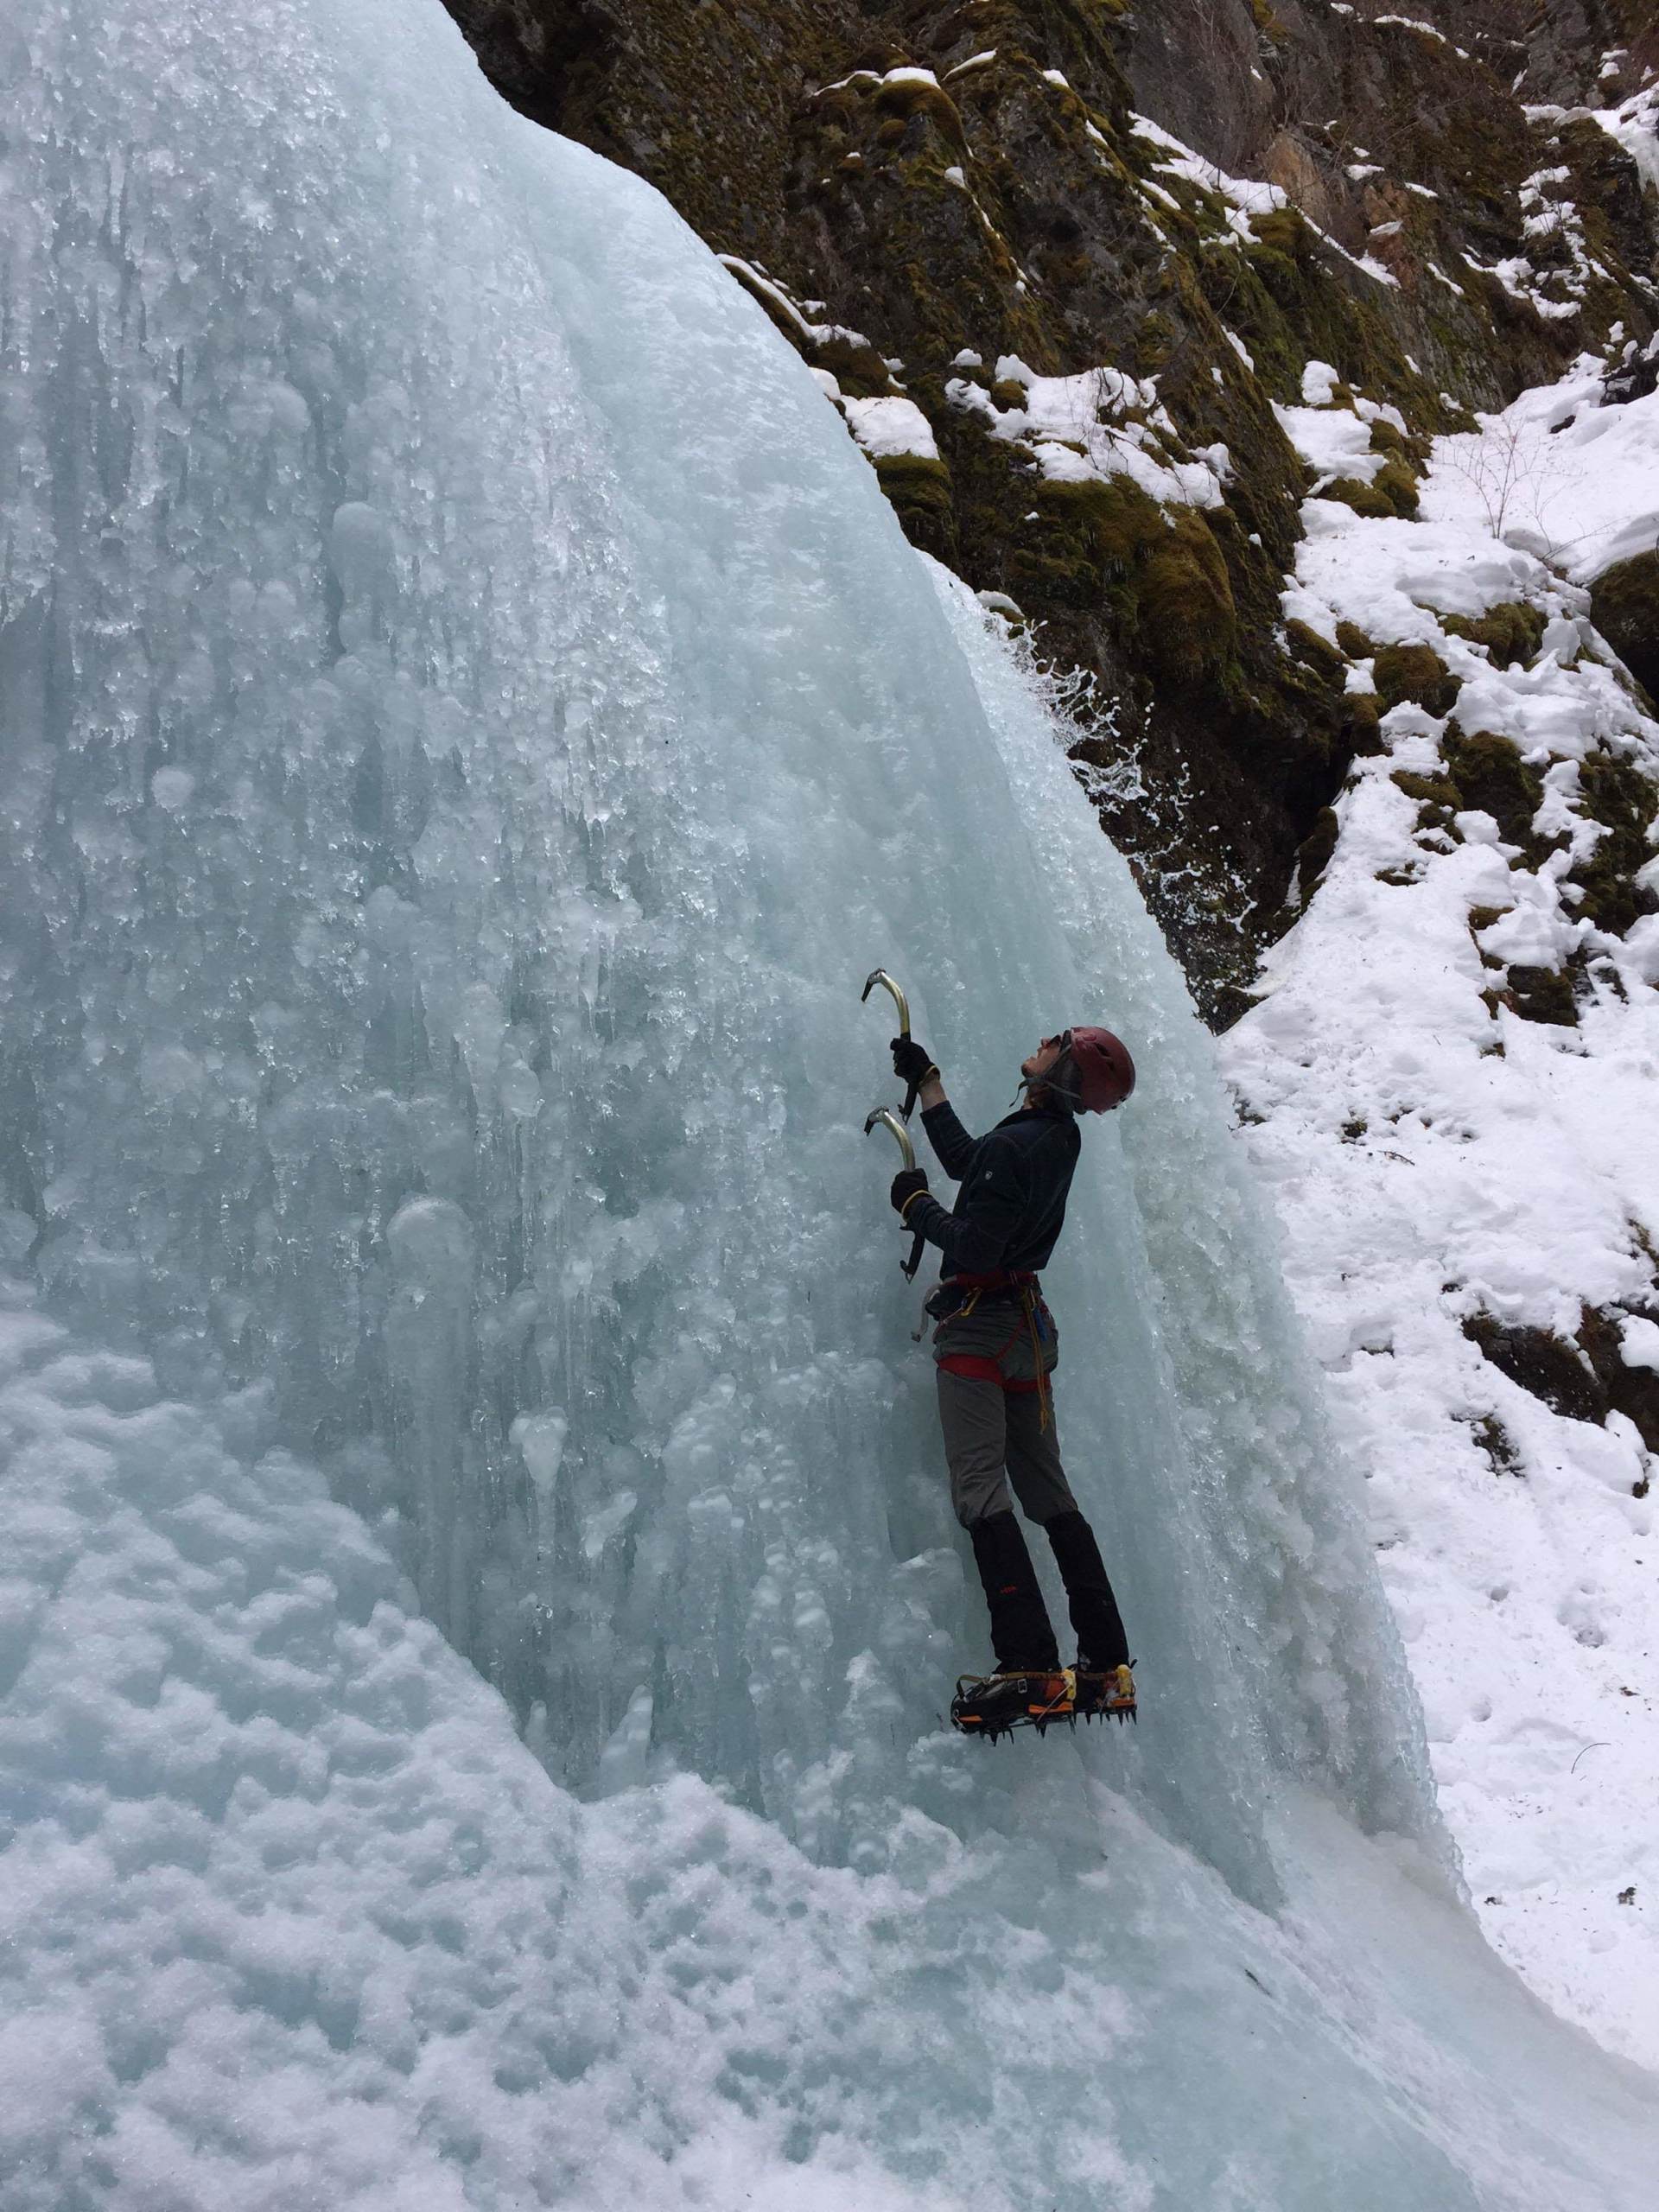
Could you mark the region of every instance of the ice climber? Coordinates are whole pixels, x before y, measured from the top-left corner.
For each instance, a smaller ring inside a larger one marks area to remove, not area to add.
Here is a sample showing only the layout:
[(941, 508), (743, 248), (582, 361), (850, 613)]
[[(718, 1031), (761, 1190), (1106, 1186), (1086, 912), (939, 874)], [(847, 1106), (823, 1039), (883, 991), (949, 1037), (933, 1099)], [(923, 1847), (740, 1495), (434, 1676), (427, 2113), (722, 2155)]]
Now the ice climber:
[[(1046, 1038), (1022, 1065), (1024, 1103), (982, 1138), (971, 1138), (948, 1102), (938, 1069), (924, 1046), (905, 1035), (892, 1040), (896, 1074), (918, 1087), (925, 1128), (944, 1173), (959, 1185), (951, 1211), (932, 1196), (925, 1171), (909, 1167), (894, 1177), (890, 1198), (906, 1226), (944, 1253), (941, 1282), (930, 1296), (940, 1414), (955, 1512), (969, 1534), (989, 1611), (995, 1672), (958, 1697), (952, 1718), (989, 1734), (1023, 1720), (1084, 1712), (1133, 1713), (1135, 1695), (1123, 1624), (1096, 1539), (1067, 1483), (1058, 1448), (1048, 1380), (1058, 1359), (1058, 1333), (1038, 1280), (1058, 1240), (1081, 1143), (1077, 1113), (1111, 1111), (1129, 1096), (1136, 1078), (1128, 1050), (1107, 1029), (1077, 1027)], [(1065, 1591), (1078, 1649), (1075, 1677), (1062, 1669), (1055, 1637), (1013, 1501), (1046, 1532)]]

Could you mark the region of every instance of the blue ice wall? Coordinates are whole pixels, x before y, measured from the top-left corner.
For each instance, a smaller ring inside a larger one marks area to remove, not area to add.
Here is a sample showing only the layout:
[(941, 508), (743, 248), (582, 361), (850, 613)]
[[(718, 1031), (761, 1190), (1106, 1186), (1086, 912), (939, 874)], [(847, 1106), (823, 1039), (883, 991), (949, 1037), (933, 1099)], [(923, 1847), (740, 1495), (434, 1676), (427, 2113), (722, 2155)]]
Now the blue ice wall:
[[(1510, 2089), (1491, 2087), (1487, 2012), (1510, 2034), (1519, 1995), (1446, 1995), (1445, 2037), (1332, 1934), (1286, 1934), (1318, 1873), (1354, 1853), (1362, 1922), (1407, 1878), (1462, 1942), (1403, 1669), (1181, 982), (1066, 766), (1039, 697), (963, 595), (919, 562), (805, 370), (659, 199), (496, 102), (438, 8), (409, 0), (23, 0), (4, 29), (3, 340), (4, 1242), (15, 1263), (26, 1508), (75, 1501), (24, 1599), (10, 1750), (31, 1852), (136, 1791), (162, 1834), (181, 1803), (210, 1896), (240, 1896), (227, 1827), (246, 1780), (336, 1864), (384, 1859), (385, 1892), (319, 1886), (306, 1965), (213, 1984), (302, 2070), (290, 2133), (315, 2140), (309, 2098), (358, 2095), (421, 2133), (419, 2094), (353, 2068), (399, 2067), (395, 1995), (372, 2015), (325, 1996), (330, 1914), (359, 1933), (365, 1989), (407, 1926), (415, 2081), (452, 2001), (484, 2117), (438, 2131), (434, 2203), (621, 2187), (636, 2101), (658, 2164), (687, 2188), (728, 2124), (816, 2208), (858, 2166), (858, 2202), (1033, 2202), (1325, 2206), (1500, 2204)], [(1069, 1019), (1119, 1027), (1143, 1069), (1132, 1108), (1090, 1130), (1053, 1296), (1063, 1331), (1062, 1437), (1119, 1576), (1144, 1685), (1142, 1727), (981, 1759), (938, 1726), (950, 1676), (984, 1649), (932, 1435), (931, 1389), (865, 1109), (887, 1092), (884, 1020), (856, 996), (875, 960), (895, 968), (970, 1120), (994, 1119), (1036, 1033)], [(82, 1937), (132, 1893), (118, 1851), (73, 1913), (66, 1982), (32, 1921), (28, 2005), (76, 2001), (94, 2044), (92, 2135), (151, 2120), (188, 2007), (132, 2057)], [(112, 1657), (61, 1608), (60, 1560), (120, 1539), (135, 1579)], [(375, 1754), (351, 1748), (354, 1637), (417, 1605), (446, 1640), (401, 1626)], [(701, 2101), (651, 2101), (649, 2007), (717, 2061)], [(430, 1816), (468, 1913), (439, 1926), (394, 1902), (427, 1878), (402, 1843)], [(261, 1765), (264, 1724), (306, 1734), (306, 1709), (340, 1745), (321, 1769)], [(39, 2203), (140, 2202), (117, 2177), (41, 2164)], [(1426, 2036), (1497, 2148), (1471, 2150), (1413, 2056)], [(128, 1745), (223, 1725), (224, 1783)], [(506, 1792), (515, 1859), (461, 1815), (471, 1730), (481, 1796)], [(1517, 2158), (1529, 2206), (1566, 2158), (1548, 2110)], [(551, 2081), (588, 2085), (528, 2122), (496, 2107)], [(240, 1516), (268, 1582), (220, 1573)], [(437, 1955), (492, 1962), (463, 2005)], [(544, 1776), (455, 1654), (500, 1690)], [(330, 2202), (363, 2190), (318, 2152)], [(265, 1638), (314, 1688), (262, 1672)], [(1088, 2094), (1055, 2087), (1051, 2044)]]

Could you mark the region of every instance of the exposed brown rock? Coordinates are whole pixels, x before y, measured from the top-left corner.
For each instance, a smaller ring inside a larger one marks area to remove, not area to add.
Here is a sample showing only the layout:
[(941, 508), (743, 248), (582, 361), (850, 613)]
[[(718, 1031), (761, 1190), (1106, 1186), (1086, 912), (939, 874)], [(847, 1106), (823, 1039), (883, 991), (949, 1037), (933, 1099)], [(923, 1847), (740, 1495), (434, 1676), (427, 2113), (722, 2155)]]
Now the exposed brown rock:
[[(1546, 378), (1616, 320), (1644, 342), (1654, 318), (1624, 273), (1653, 243), (1634, 168), (1605, 133), (1530, 124), (1520, 108), (1497, 1), (1433, 6), (1457, 41), (1298, 0), (1175, 0), (1132, 8), (1108, 0), (448, 0), (492, 78), (524, 111), (636, 170), (664, 191), (715, 249), (760, 268), (803, 308), (798, 321), (762, 299), (783, 334), (855, 397), (902, 387), (930, 419), (939, 464), (883, 463), (880, 476), (909, 533), (981, 588), (1010, 594), (1025, 610), (1039, 653), (1089, 674), (1114, 711), (1082, 753), (1135, 758), (1138, 776), (1094, 779), (1104, 822), (1125, 849), (1211, 1019), (1230, 1019), (1306, 842), (1376, 718), (1318, 658), (1284, 651), (1279, 588), (1294, 556), (1306, 476), (1269, 404), (1298, 400), (1306, 361), (1328, 360), (1349, 385), (1401, 407), (1411, 431), (1371, 484), (1330, 486), (1365, 512), (1413, 513), (1422, 435)], [(1121, 500), (1068, 502), (1032, 479), (1030, 458), (948, 394), (964, 374), (1006, 410), (1019, 396), (996, 364), (1012, 355), (1043, 375), (1111, 365), (1158, 379), (1158, 398), (1186, 450), (1224, 444), (1231, 463), (1224, 509), (1177, 511), (1170, 543), (1152, 539)], [(1569, 169), (1605, 277), (1569, 321), (1544, 317), (1468, 267), (1522, 251), (1522, 181), (1548, 166)], [(1135, 129), (1147, 114), (1231, 175), (1276, 181), (1291, 203), (1238, 237), (1218, 192), (1166, 169), (1167, 153)], [(1397, 278), (1392, 286), (1363, 274), (1335, 248), (1370, 256)], [(1604, 28), (1615, 0), (1573, 0)], [(887, 79), (897, 64), (919, 65), (938, 80)], [(1424, 276), (1432, 260), (1461, 289)]]

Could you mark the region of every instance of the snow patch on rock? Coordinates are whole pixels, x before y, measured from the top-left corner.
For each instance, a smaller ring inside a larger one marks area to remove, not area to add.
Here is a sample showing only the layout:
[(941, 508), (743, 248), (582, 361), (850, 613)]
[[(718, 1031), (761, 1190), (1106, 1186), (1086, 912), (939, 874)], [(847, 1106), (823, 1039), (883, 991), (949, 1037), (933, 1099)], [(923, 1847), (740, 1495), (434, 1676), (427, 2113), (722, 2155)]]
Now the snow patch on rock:
[[(1350, 687), (1367, 686), (1384, 648), (1429, 649), (1460, 686), (1450, 716), (1403, 698), (1382, 715), (1380, 751), (1357, 760), (1336, 806), (1338, 841), (1315, 896), (1265, 963), (1259, 1003), (1223, 1044), (1253, 1160), (1278, 1198), (1292, 1284), (1351, 1443), (1369, 1470), (1373, 1535), (1424, 1700), (1439, 1789), (1490, 1934), (1547, 1999), (1627, 2055), (1659, 2063), (1659, 1848), (1650, 1815), (1659, 1740), (1653, 1442), (1624, 1412), (1573, 1418), (1522, 1382), (1514, 1346), (1558, 1344), (1570, 1368), (1598, 1314), (1632, 1375), (1659, 1367), (1659, 1151), (1653, 1136), (1659, 1068), (1659, 915), (1643, 913), (1620, 934), (1583, 913), (1582, 875), (1608, 830), (1587, 811), (1584, 775), (1622, 762), (1646, 778), (1659, 817), (1659, 736), (1591, 625), (1580, 584), (1659, 512), (1659, 397), (1600, 408), (1600, 365), (1581, 364), (1567, 380), (1438, 445), (1417, 522), (1368, 519), (1314, 498), (1285, 610), (1357, 656)], [(1537, 785), (1533, 819), (1503, 830), (1489, 808), (1432, 803), (1467, 733), (1509, 741)], [(1305, 455), (1328, 467), (1357, 418), (1311, 407), (1279, 412)], [(1512, 608), (1531, 609), (1538, 650), (1510, 658), (1459, 629)], [(1566, 1019), (1524, 1018), (1516, 976), (1553, 979)], [(1650, 906), (1656, 862), (1635, 878)]]

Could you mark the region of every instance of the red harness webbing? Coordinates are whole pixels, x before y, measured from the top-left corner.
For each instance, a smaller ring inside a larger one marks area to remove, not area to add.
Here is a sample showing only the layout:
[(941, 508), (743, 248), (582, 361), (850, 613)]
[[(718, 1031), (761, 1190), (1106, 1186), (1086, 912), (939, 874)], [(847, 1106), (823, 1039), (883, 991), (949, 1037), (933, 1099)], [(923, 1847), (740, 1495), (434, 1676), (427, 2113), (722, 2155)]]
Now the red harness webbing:
[(1009, 1378), (1004, 1376), (996, 1358), (989, 1356), (963, 1353), (946, 1353), (936, 1363), (942, 1370), (963, 1378), (995, 1382), (1008, 1394), (1027, 1394), (1039, 1392), (1043, 1386), (1038, 1379)]
[[(1037, 1333), (1036, 1308), (1041, 1302), (1040, 1280), (1034, 1272), (999, 1270), (981, 1276), (960, 1272), (949, 1279), (970, 1292), (957, 1318), (970, 1316), (985, 1292), (1008, 1289), (1017, 1294), (1020, 1315), (1006, 1340), (993, 1355), (961, 1352), (943, 1354), (938, 1360), (939, 1370), (962, 1378), (994, 1382), (1007, 1395), (1037, 1395), (1040, 1403), (1042, 1428), (1046, 1431), (1051, 1419), (1047, 1379)], [(1032, 1378), (1010, 1378), (1001, 1371), (1001, 1360), (1021, 1332), (1022, 1326), (1029, 1333), (1037, 1374)]]

